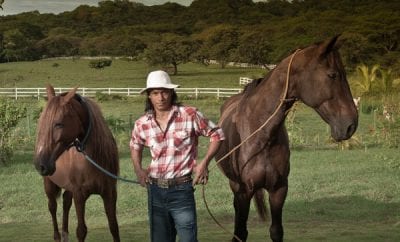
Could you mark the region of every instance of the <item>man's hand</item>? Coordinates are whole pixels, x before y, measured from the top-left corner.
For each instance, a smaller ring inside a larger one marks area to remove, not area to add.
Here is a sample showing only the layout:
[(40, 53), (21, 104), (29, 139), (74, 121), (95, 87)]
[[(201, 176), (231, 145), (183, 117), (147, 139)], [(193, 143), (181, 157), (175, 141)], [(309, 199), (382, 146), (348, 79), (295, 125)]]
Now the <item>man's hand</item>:
[(207, 184), (208, 180), (208, 173), (207, 162), (201, 162), (201, 163), (195, 166), (194, 169), (194, 173), (195, 173), (193, 181), (193, 185), (202, 184)]
[(140, 183), (141, 186), (146, 187), (149, 182), (148, 173), (146, 170), (142, 169), (137, 169), (139, 170), (135, 170), (136, 175), (139, 183)]

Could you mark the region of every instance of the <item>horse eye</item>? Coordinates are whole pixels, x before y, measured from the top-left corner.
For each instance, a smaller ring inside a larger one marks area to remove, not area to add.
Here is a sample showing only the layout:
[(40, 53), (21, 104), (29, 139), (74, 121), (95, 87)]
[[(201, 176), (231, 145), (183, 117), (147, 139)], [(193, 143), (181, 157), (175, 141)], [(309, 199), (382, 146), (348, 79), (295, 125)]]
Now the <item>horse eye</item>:
[(335, 72), (331, 73), (329, 73), (328, 76), (330, 79), (335, 80), (337, 76), (337, 73)]
[(64, 126), (64, 124), (62, 123), (56, 123), (54, 126), (54, 128), (59, 129), (63, 128)]

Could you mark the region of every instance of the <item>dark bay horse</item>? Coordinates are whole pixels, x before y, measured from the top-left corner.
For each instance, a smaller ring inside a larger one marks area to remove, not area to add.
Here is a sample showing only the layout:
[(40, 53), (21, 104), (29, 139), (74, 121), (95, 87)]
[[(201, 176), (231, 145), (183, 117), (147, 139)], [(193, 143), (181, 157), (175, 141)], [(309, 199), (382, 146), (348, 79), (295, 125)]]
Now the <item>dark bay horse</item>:
[[(301, 101), (316, 111), (324, 121), (330, 125), (332, 137), (337, 141), (349, 139), (356, 130), (358, 123), (358, 114), (350, 90), (338, 50), (337, 41), (338, 36), (323, 42), (312, 45), (296, 52), (285, 59), (263, 79), (255, 80), (246, 87), (243, 92), (228, 99), (221, 108), (221, 116), (218, 124), (223, 128), (226, 138), (216, 156), (216, 160), (221, 160), (218, 165), (222, 171), (229, 179), (231, 189), (234, 195), (235, 222), (234, 233), (241, 241), (246, 241), (248, 236), (247, 223), (251, 198), (254, 196), (257, 210), (261, 218), (266, 218), (267, 211), (264, 199), (264, 188), (269, 192), (269, 204), (271, 216), (270, 235), (273, 242), (283, 241), (282, 211), (288, 189), (289, 161), (290, 155), (288, 135), (284, 123), (287, 113), (296, 100)], [(240, 144), (242, 145), (229, 155), (225, 155)], [(238, 241), (235, 237), (231, 241)]]
[[(99, 194), (103, 200), (104, 206), (108, 220), (110, 230), (114, 241), (120, 241), (118, 225), (116, 214), (116, 203), (117, 197), (116, 180), (109, 177), (100, 171), (87, 161), (81, 151), (83, 151), (105, 169), (116, 175), (119, 171), (119, 160), (117, 147), (111, 131), (107, 126), (99, 107), (92, 101), (76, 94), (76, 88), (66, 93), (56, 96), (53, 87), (47, 86), (47, 92), (48, 102), (39, 119), (34, 161), (36, 168), (43, 177), (45, 192), (48, 198), (48, 207), (51, 214), (54, 230), (54, 241), (68, 241), (68, 222), (69, 212), (73, 199), (78, 220), (76, 234), (79, 241), (84, 241), (87, 233), (87, 229), (84, 218), (86, 201), (91, 194)], [(62, 238), (59, 231), (56, 214), (57, 206), (57, 198), (61, 193), (63, 188), (63, 207)]]

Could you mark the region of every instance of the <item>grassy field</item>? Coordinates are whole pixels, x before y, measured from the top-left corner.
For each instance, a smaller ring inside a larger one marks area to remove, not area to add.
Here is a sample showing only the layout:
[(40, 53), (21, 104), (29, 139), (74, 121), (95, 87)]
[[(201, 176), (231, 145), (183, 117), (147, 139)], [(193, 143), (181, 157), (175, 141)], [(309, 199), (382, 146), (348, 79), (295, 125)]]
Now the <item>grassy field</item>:
[[(113, 60), (112, 66), (102, 69), (98, 69), (88, 68), (89, 60), (81, 60), (77, 61), (67, 60), (41, 60), (43, 61), (14, 63), (4, 63), (0, 64), (0, 87), (45, 87), (48, 82), (56, 87), (73, 87), (77, 86), (84, 87), (138, 87), (140, 88), (145, 86), (145, 82), (148, 72), (156, 68), (150, 67), (141, 62), (132, 62), (120, 60)], [(228, 68), (221, 70), (218, 65), (211, 65), (207, 67), (200, 65), (190, 63), (178, 66), (178, 75), (170, 77), (174, 82), (186, 88), (195, 87), (226, 87), (235, 88), (239, 87), (239, 77), (243, 76), (255, 78), (263, 76), (266, 71), (261, 69)], [(58, 66), (54, 67), (56, 63)]]
[[(400, 241), (400, 185), (399, 122), (386, 123), (379, 112), (360, 112), (359, 128), (352, 140), (347, 143), (337, 144), (329, 141), (329, 130), (315, 112), (299, 103), (286, 121), (290, 135), (292, 147), (291, 172), (289, 179), (289, 191), (284, 210), (285, 241)], [(33, 167), (32, 161), (36, 116), (44, 101), (28, 100), (19, 100), (29, 107), (28, 118), (23, 120), (14, 135), (17, 142), (14, 160), (0, 166), (0, 241), (52, 241), (51, 219), (47, 209), (47, 200), (44, 194), (41, 178)], [(76, 62), (70, 61), (45, 61), (30, 63), (0, 64), (0, 87), (41, 87), (50, 82), (55, 86), (110, 87), (143, 87), (146, 74), (150, 69), (142, 63), (115, 61), (111, 67), (103, 70), (88, 69), (88, 62), (81, 60)], [(145, 190), (139, 186), (118, 182), (118, 216), (122, 241), (148, 241), (147, 208), (147, 196)], [(132, 123), (143, 111), (143, 97), (134, 97), (99, 102), (104, 114), (110, 122), (117, 120), (122, 124), (112, 126), (120, 148), (121, 176), (134, 179), (128, 148), (129, 133)], [(205, 67), (186, 63), (174, 79), (184, 87), (238, 87), (239, 76), (261, 77), (262, 70), (233, 68), (222, 70), (215, 66)], [(229, 231), (233, 231), (233, 218), (232, 197), (227, 180), (216, 168), (211, 171), (210, 182), (205, 188), (206, 200), (214, 215)], [(87, 241), (111, 241), (101, 199), (93, 195), (88, 201), (86, 214), (88, 230)], [(207, 213), (202, 196), (202, 187), (198, 186), (196, 190), (200, 241), (230, 241), (231, 236), (218, 227)], [(269, 221), (265, 223), (258, 220), (254, 207), (252, 207), (249, 222), (249, 241), (267, 241)], [(204, 99), (200, 100), (182, 100), (188, 104), (195, 105), (214, 121), (218, 120), (220, 106), (223, 100)], [(75, 213), (72, 208), (70, 223), (70, 240), (75, 242)], [(379, 97), (362, 104), (367, 105), (380, 103)], [(201, 139), (200, 153), (204, 152), (207, 140)], [(392, 101), (398, 103), (400, 97), (394, 96)], [(52, 67), (55, 62), (59, 63), (59, 67)]]
[[(398, 150), (390, 149), (369, 149), (346, 151), (330, 150), (308, 151), (293, 151), (289, 193), (284, 210), (284, 223), (287, 241), (400, 241), (400, 164)], [(1, 193), (0, 202), (0, 241), (51, 241), (52, 235), (51, 222), (43, 189), (41, 179), (31, 164), (32, 154), (26, 152), (17, 154), (18, 162), (0, 168)], [(119, 193), (118, 206), (118, 217), (121, 230), (122, 241), (148, 241), (147, 213), (146, 209), (147, 203), (145, 190), (139, 186), (120, 182), (118, 186)], [(233, 221), (232, 197), (226, 180), (217, 169), (211, 171), (210, 183), (205, 187), (206, 200), (214, 215), (228, 230), (232, 231)], [(89, 230), (88, 241), (111, 241), (101, 201), (98, 196), (93, 196), (88, 200), (86, 216)], [(196, 190), (199, 218), (199, 241), (228, 241), (230, 236), (217, 226), (208, 214), (202, 199), (202, 187), (198, 186)], [(253, 207), (249, 219), (250, 241), (266, 241), (268, 223), (260, 222)], [(122, 153), (121, 158), (121, 176), (134, 178), (128, 153)], [(75, 222), (74, 210), (71, 210), (71, 237), (74, 238)]]

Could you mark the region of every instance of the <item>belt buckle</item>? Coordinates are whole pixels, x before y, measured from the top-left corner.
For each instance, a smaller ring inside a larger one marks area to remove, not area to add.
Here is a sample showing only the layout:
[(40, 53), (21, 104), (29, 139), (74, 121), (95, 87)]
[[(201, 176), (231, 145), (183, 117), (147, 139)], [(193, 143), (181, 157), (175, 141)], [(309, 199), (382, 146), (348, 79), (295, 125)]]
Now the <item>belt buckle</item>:
[(169, 188), (169, 183), (167, 179), (157, 179), (157, 186), (159, 186), (161, 188)]

